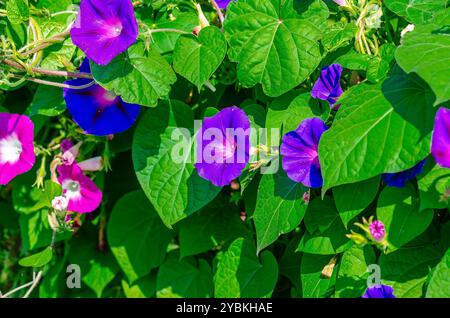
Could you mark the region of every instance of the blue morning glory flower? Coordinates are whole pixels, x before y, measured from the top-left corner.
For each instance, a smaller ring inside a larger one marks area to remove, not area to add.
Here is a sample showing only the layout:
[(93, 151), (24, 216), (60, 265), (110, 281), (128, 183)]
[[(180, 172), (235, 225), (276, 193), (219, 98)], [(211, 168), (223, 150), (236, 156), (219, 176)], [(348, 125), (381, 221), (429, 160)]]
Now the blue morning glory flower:
[[(76, 123), (88, 134), (103, 136), (122, 132), (130, 128), (135, 122), (140, 110), (140, 105), (126, 103), (118, 96), (106, 90), (97, 83), (84, 89), (64, 89), (64, 98), (66, 102), (67, 108)], [(88, 84), (91, 80), (89, 79), (75, 79), (66, 81), (65, 83), (74, 86), (80, 86)], [(89, 61), (86, 57), (80, 68), (80, 72), (86, 73), (90, 73)]]
[(407, 181), (414, 179), (417, 175), (421, 173), (426, 162), (426, 159), (423, 160), (413, 167), (407, 170), (401, 172), (395, 173), (387, 173), (382, 175), (383, 180), (388, 186), (400, 188), (404, 187), (406, 185)]
[(396, 298), (394, 294), (393, 295), (394, 290), (391, 286), (383, 285), (375, 285), (373, 286), (368, 288), (362, 297), (363, 298)]

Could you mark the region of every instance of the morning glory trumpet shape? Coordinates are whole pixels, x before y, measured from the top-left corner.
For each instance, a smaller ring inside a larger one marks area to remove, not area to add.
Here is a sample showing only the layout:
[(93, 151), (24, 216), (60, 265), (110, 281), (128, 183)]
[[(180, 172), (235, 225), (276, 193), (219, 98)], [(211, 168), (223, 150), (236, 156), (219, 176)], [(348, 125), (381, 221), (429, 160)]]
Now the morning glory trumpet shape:
[(131, 0), (81, 0), (80, 7), (80, 11), (70, 32), (73, 43), (83, 51), (89, 59), (93, 60), (96, 64), (103, 65), (108, 64), (118, 55), (127, 50), (130, 46), (136, 42), (138, 35), (138, 25)]
[(318, 152), (318, 147), (321, 136), (328, 128), (320, 118), (309, 118), (302, 121), (296, 130), (289, 132), (283, 136), (280, 151), (282, 157), (282, 168), (287, 174), (289, 178), (306, 186), (312, 188), (316, 188), (322, 186), (323, 182)]
[(394, 294), (393, 295), (394, 290), (391, 286), (385, 285), (375, 285), (373, 286), (368, 288), (362, 297), (363, 298), (396, 298)]
[(58, 181), (62, 187), (64, 196), (68, 201), (67, 210), (82, 213), (89, 213), (94, 211), (100, 206), (102, 199), (102, 192), (92, 180), (84, 174), (81, 168), (75, 163), (68, 165), (63, 165), (58, 168)]
[(28, 171), (32, 168), (35, 162), (34, 143), (34, 124), (28, 117), (24, 115), (4, 113), (0, 113), (0, 185), (6, 185), (15, 177)]
[(413, 179), (422, 172), (424, 166), (426, 162), (426, 159), (423, 160), (413, 167), (404, 171), (396, 173), (387, 173), (382, 175), (383, 180), (388, 186), (400, 188), (404, 187), (408, 181)]
[(315, 83), (311, 92), (311, 96), (314, 98), (328, 101), (331, 107), (335, 104), (337, 100), (342, 94), (342, 89), (340, 85), (340, 81), (342, 70), (342, 66), (338, 64), (333, 64), (323, 68), (322, 67), (321, 74)]
[(204, 119), (202, 126), (196, 136), (197, 144), (197, 156), (195, 166), (200, 176), (209, 181), (216, 186), (223, 186), (228, 185), (241, 174), (249, 161), (250, 141), (250, 122), (244, 111), (235, 106), (222, 109), (217, 115)]
[[(66, 102), (67, 109), (72, 116), (74, 121), (88, 134), (103, 136), (122, 132), (130, 128), (135, 122), (140, 110), (140, 105), (125, 103), (120, 97), (106, 90), (97, 83), (88, 87), (81, 89), (64, 88), (64, 98)], [(67, 81), (64, 83), (73, 86), (84, 86), (92, 81), (88, 79), (76, 79)], [(79, 71), (85, 73), (90, 73), (89, 60), (85, 59)]]
[(450, 109), (445, 108), (441, 107), (437, 112), (435, 119), (434, 129), (432, 137), (432, 141), (431, 152), (435, 160), (441, 167), (446, 168), (450, 168)]

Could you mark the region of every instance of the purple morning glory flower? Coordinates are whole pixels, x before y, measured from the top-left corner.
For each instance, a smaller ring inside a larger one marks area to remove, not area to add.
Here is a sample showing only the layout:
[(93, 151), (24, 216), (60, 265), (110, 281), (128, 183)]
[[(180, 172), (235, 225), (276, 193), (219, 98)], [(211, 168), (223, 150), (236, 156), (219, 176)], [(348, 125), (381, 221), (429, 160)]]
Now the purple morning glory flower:
[(333, 106), (342, 93), (342, 89), (340, 85), (340, 79), (342, 71), (342, 66), (338, 64), (332, 64), (332, 65), (322, 68), (320, 76), (314, 85), (311, 94), (313, 98), (315, 98), (328, 101), (331, 107)]
[(83, 51), (89, 59), (93, 60), (96, 64), (105, 65), (107, 64), (118, 55), (128, 49), (137, 40), (138, 34), (138, 25), (135, 16), (133, 6), (131, 0), (82, 0), (80, 6), (80, 11), (70, 33), (73, 43)]
[(371, 235), (375, 241), (379, 242), (383, 240), (386, 234), (385, 228), (384, 224), (380, 221), (374, 221), (370, 224), (369, 228)]
[(394, 294), (393, 295), (394, 290), (391, 286), (383, 285), (375, 285), (373, 286), (368, 288), (362, 297), (363, 298), (396, 298)]
[(303, 184), (308, 187), (314, 188), (322, 186), (323, 182), (318, 153), (318, 146), (322, 133), (328, 129), (324, 122), (319, 118), (309, 118), (302, 121), (296, 130), (289, 132), (283, 136), (280, 151), (283, 157), (282, 162), (283, 169), (287, 174), (290, 179)]
[[(87, 88), (81, 89), (64, 89), (64, 98), (66, 102), (67, 108), (76, 123), (88, 134), (103, 136), (122, 132), (130, 128), (134, 123), (139, 113), (140, 109), (139, 105), (126, 103), (118, 96), (106, 90), (99, 85), (95, 84)], [(87, 79), (75, 79), (64, 82), (73, 86), (80, 86), (88, 84), (91, 80)], [(89, 60), (85, 58), (79, 72), (90, 73)]]
[(216, 186), (222, 186), (229, 185), (234, 179), (238, 178), (249, 161), (250, 139), (250, 122), (244, 111), (235, 106), (231, 106), (223, 109), (213, 117), (205, 118), (201, 128), (197, 135), (197, 157), (195, 165), (199, 175), (203, 178), (208, 180)]
[(406, 185), (407, 181), (414, 179), (417, 175), (421, 173), (426, 162), (426, 159), (423, 160), (413, 167), (407, 170), (401, 172), (395, 173), (387, 173), (382, 175), (383, 180), (388, 186), (400, 188), (404, 187)]
[(216, 2), (220, 9), (226, 9), (229, 4), (232, 0), (216, 0)]
[(432, 140), (431, 152), (436, 162), (442, 167), (446, 168), (450, 168), (450, 109), (440, 107), (436, 115)]

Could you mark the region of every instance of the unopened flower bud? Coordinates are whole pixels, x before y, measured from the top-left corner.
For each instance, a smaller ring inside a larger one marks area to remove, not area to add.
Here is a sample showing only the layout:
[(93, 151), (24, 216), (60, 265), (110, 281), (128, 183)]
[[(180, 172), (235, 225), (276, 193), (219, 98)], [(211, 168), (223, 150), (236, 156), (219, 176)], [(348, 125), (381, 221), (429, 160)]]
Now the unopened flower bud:
[(98, 156), (78, 163), (79, 167), (84, 171), (100, 171), (103, 167), (103, 158), (100, 156)]
[(201, 8), (200, 3), (199, 5), (197, 2), (196, 7), (198, 14), (198, 16), (200, 24), (200, 29), (202, 29), (206, 27), (210, 26), (209, 22), (205, 16)]
[(410, 24), (406, 26), (401, 32), (401, 37), (403, 38), (405, 34), (414, 30), (415, 26), (414, 24)]
[(352, 231), (352, 233), (351, 234), (347, 234), (346, 236), (353, 241), (358, 245), (364, 245), (368, 243), (368, 240), (362, 235), (358, 233), (356, 233)]
[(369, 227), (372, 238), (377, 242), (381, 242), (385, 237), (386, 233), (384, 224), (380, 221), (373, 221), (370, 225)]
[(67, 209), (68, 205), (68, 200), (63, 196), (57, 196), (59, 197), (55, 197), (52, 201), (52, 206), (55, 210), (60, 211), (64, 211)]
[(51, 229), (56, 231), (59, 230), (59, 225), (56, 214), (54, 213), (48, 213), (48, 221)]

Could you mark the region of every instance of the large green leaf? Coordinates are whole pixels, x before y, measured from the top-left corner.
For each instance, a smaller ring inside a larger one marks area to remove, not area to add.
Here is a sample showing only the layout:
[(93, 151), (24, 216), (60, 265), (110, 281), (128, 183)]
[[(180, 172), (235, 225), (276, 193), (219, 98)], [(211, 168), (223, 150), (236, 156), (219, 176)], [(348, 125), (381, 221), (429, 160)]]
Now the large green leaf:
[(302, 295), (305, 298), (323, 298), (332, 294), (334, 286), (336, 282), (337, 272), (338, 272), (337, 267), (334, 267), (331, 277), (324, 277), (322, 274), (324, 267), (332, 260), (333, 256), (316, 255), (304, 253), (302, 257), (301, 264), (301, 273)]
[(450, 84), (449, 80), (450, 66), (449, 60), (450, 42), (448, 27), (450, 23), (450, 13), (447, 9), (437, 18), (433, 22), (415, 27), (414, 31), (406, 33), (401, 44), (398, 48), (395, 55), (398, 64), (407, 72), (415, 72), (429, 84), (436, 96), (435, 106), (450, 99)]
[(150, 200), (166, 226), (170, 227), (177, 222), (198, 210), (211, 201), (221, 189), (199, 176), (194, 166), (194, 138), (186, 142), (189, 147), (182, 155), (181, 162), (172, 159), (172, 152), (180, 143), (179, 137), (172, 139), (172, 133), (179, 128), (193, 129), (193, 115), (191, 109), (183, 103), (178, 101), (168, 101), (153, 109), (149, 109), (141, 120), (135, 132), (133, 143), (133, 163), (139, 181), (144, 191)]
[(229, 202), (229, 199), (218, 196), (216, 200), (209, 204), (197, 213), (182, 221), (179, 225), (180, 256), (184, 257), (201, 253), (209, 250), (224, 243), (245, 235), (249, 237), (253, 235), (245, 226), (240, 217), (240, 210), (234, 205)]
[(420, 210), (433, 208), (434, 209), (442, 209), (449, 206), (449, 201), (444, 199), (444, 195), (446, 190), (450, 188), (450, 169), (442, 168), (430, 160), (426, 164), (424, 173), (418, 177), (418, 183), (420, 202)]
[(108, 241), (112, 251), (122, 269), (131, 283), (149, 273), (151, 269), (157, 267), (163, 262), (167, 247), (173, 235), (171, 231), (166, 228), (142, 191), (136, 191), (127, 194), (120, 199), (115, 205), (108, 223), (107, 232)]
[(380, 177), (378, 176), (360, 182), (343, 185), (333, 188), (333, 195), (337, 209), (346, 228), (350, 221), (364, 210), (375, 198), (379, 188), (380, 181)]
[(448, 4), (448, 0), (385, 0), (384, 3), (388, 8), (398, 15), (404, 17), (408, 21), (415, 24), (423, 24), (431, 20), (435, 17), (436, 12), (446, 8)]
[(30, 16), (28, 4), (28, 0), (7, 0), (6, 5), (6, 7), (7, 17), (12, 24), (19, 24), (23, 22), (27, 22)]
[[(42, 68), (52, 70), (56, 70), (60, 69), (63, 70), (67, 69), (67, 65), (70, 65), (73, 54), (75, 53), (76, 47), (72, 42), (71, 38), (67, 37), (64, 41), (60, 43), (56, 43), (43, 50), (43, 54), (42, 59), (39, 65)], [(50, 21), (46, 21), (41, 23), (42, 34), (44, 38), (50, 38), (59, 34), (65, 31), (67, 27), (67, 21), (70, 16), (66, 16), (66, 18), (60, 22)], [(56, 16), (56, 18), (61, 18), (61, 16)]]
[(168, 63), (155, 49), (145, 50), (142, 42), (138, 42), (129, 48), (128, 51), (115, 58), (112, 62), (105, 66), (97, 65), (91, 61), (91, 67), (92, 73), (96, 81), (106, 89), (120, 96), (125, 102), (137, 104), (145, 106), (156, 106), (159, 99), (167, 98), (172, 85), (176, 80), (176, 76)]
[(27, 111), (30, 116), (40, 115), (49, 116), (56, 116), (62, 114), (66, 109), (66, 105), (62, 93), (62, 89), (53, 86), (49, 86), (41, 85), (37, 89), (32, 102)]
[(221, 31), (217, 27), (211, 26), (201, 30), (198, 36), (190, 35), (184, 35), (178, 39), (174, 50), (173, 61), (175, 71), (193, 83), (200, 89), (204, 84), (218, 68), (221, 64), (227, 52), (227, 43)]
[(420, 203), (418, 198), (412, 185), (409, 184), (405, 187), (401, 188), (387, 187), (382, 191), (378, 200), (377, 209), (377, 218), (385, 224), (389, 246), (388, 252), (398, 249), (425, 231), (431, 222), (433, 217), (433, 210), (427, 209), (419, 212), (419, 207)]
[(430, 269), (438, 263), (441, 258), (441, 253), (438, 247), (434, 245), (428, 245), (419, 247), (401, 249), (389, 254), (383, 254), (380, 256), (379, 263), (381, 271), (381, 275), (382, 283), (393, 287), (395, 296), (399, 298), (417, 298), (423, 296), (423, 286), (427, 279)]
[(344, 93), (340, 100), (341, 105), (332, 127), (322, 135), (319, 146), (319, 154), (324, 182), (323, 191), (335, 186), (365, 180), (385, 172), (399, 172), (412, 167), (429, 154), (430, 150), (430, 140), (434, 122), (435, 110), (431, 107), (434, 97), (428, 86), (415, 75), (407, 75), (396, 68), (393, 75), (381, 84), (375, 85), (361, 84), (353, 87)]
[[(52, 239), (53, 232), (50, 228), (48, 220), (48, 209), (41, 209), (39, 211), (27, 214), (21, 214), (19, 218), (21, 242), (22, 252), (24, 253), (28, 251), (47, 246), (51, 243)], [(64, 239), (70, 238), (73, 234), (69, 232), (60, 233), (58, 232), (55, 238), (55, 242), (58, 242)]]
[(238, 63), (238, 77), (243, 86), (250, 87), (260, 83), (265, 93), (270, 96), (278, 96), (290, 90), (305, 80), (319, 64), (321, 57), (318, 42), (321, 36), (321, 26), (328, 16), (328, 10), (325, 4), (320, 0), (312, 0), (304, 1), (296, 11), (293, 0), (242, 0), (228, 5), (227, 16), (224, 26), (225, 35), (230, 45), (229, 58)]
[(450, 248), (444, 256), (440, 262), (434, 270), (427, 288), (426, 297), (431, 298), (450, 298)]
[[(181, 30), (187, 32), (191, 32), (198, 24), (198, 17), (195, 13), (191, 12), (182, 12), (173, 19), (173, 14), (168, 18), (164, 16), (153, 24), (152, 23), (152, 28), (157, 29), (176, 29)], [(151, 45), (158, 50), (161, 54), (165, 54), (170, 52), (174, 50), (177, 41), (181, 35), (181, 33), (171, 32), (156, 32), (151, 35), (153, 41), (152, 41)]]
[(82, 282), (94, 291), (98, 298), (100, 298), (105, 287), (112, 281), (119, 270), (119, 266), (110, 251), (106, 251), (102, 252), (97, 249), (97, 241), (95, 236), (81, 236), (71, 241), (71, 246), (69, 255), (69, 259), (72, 264), (77, 264), (80, 268)]
[(258, 190), (256, 206), (253, 217), (255, 224), (257, 239), (257, 251), (258, 253), (263, 249), (274, 242), (280, 235), (291, 231), (300, 224), (305, 214), (307, 206), (303, 199), (303, 194), (309, 190), (300, 183), (295, 182), (288, 178), (285, 172), (280, 168), (277, 174), (265, 174), (261, 179)]
[(340, 263), (336, 284), (336, 289), (335, 296), (341, 298), (357, 298), (362, 296), (367, 286), (368, 266), (376, 263), (376, 257), (373, 248), (367, 244), (365, 247), (355, 246), (343, 253)]
[(157, 278), (157, 298), (207, 298), (212, 296), (213, 292), (213, 278), (211, 269), (206, 261), (202, 259), (198, 260), (198, 267), (194, 259), (186, 259), (179, 261), (172, 258), (160, 266)]
[(134, 283), (133, 285), (129, 285), (126, 280), (122, 280), (122, 286), (124, 293), (127, 298), (149, 298), (154, 296), (156, 292), (156, 272), (141, 278)]
[(340, 253), (351, 247), (352, 241), (348, 240), (346, 237), (347, 232), (332, 200), (328, 198), (321, 200), (318, 197), (310, 202), (306, 213), (304, 221), (307, 231), (301, 240), (297, 250), (305, 253), (327, 255)]
[(272, 293), (278, 278), (278, 267), (276, 259), (271, 252), (267, 251), (262, 252), (260, 258), (258, 259), (255, 246), (249, 241), (240, 237), (232, 243), (226, 252), (220, 255), (216, 272), (214, 276), (215, 293), (215, 297), (222, 298), (253, 298), (270, 297)]
[(279, 261), (279, 270), (280, 274), (288, 278), (296, 289), (297, 295), (301, 295), (301, 266), (300, 268), (301, 263), (302, 253), (297, 253), (296, 250), (300, 240), (300, 236), (298, 234), (290, 241), (285, 250)]

